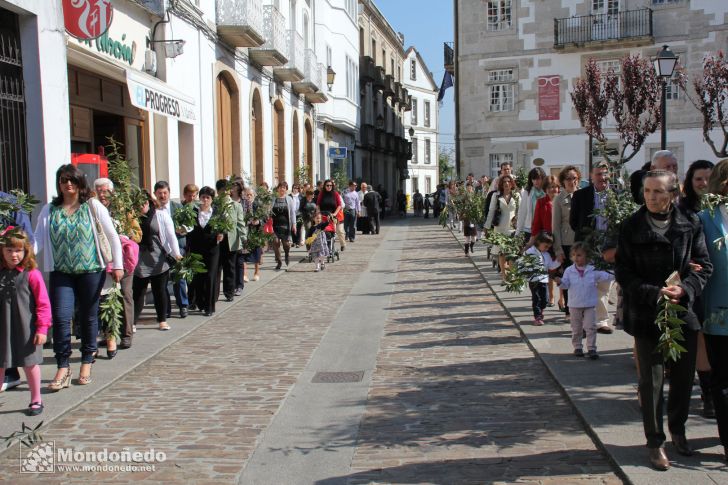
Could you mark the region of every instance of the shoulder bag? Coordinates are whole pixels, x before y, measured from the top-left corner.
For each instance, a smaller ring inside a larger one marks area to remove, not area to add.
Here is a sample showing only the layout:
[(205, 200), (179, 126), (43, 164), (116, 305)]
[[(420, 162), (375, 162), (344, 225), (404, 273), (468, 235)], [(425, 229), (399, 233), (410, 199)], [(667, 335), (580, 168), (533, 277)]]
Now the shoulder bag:
[(94, 227), (97, 237), (97, 241), (102, 257), (104, 265), (108, 264), (113, 261), (113, 253), (108, 239), (100, 222), (97, 211), (91, 199), (87, 203), (92, 216)]

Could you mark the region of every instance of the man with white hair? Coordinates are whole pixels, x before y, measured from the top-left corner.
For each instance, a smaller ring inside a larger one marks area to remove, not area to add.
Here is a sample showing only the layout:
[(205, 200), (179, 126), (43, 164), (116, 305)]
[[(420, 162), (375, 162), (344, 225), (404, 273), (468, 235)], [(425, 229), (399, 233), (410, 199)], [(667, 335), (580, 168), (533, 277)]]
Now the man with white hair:
[(675, 155), (669, 150), (660, 150), (655, 152), (652, 158), (651, 166), (651, 170), (663, 170), (672, 172), (679, 176), (678, 171), (678, 161)]

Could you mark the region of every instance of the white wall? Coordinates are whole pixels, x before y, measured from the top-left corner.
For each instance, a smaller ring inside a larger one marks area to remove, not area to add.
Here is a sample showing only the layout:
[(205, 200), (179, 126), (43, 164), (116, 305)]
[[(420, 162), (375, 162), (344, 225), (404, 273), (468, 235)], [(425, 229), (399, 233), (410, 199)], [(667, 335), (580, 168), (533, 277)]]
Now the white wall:
[(29, 191), (42, 201), (46, 201), (56, 194), (55, 173), (59, 166), (70, 162), (70, 122), (64, 26), (60, 0), (0, 0), (0, 7), (8, 9), (20, 15), (20, 31), (25, 87), (27, 141), (30, 179)]

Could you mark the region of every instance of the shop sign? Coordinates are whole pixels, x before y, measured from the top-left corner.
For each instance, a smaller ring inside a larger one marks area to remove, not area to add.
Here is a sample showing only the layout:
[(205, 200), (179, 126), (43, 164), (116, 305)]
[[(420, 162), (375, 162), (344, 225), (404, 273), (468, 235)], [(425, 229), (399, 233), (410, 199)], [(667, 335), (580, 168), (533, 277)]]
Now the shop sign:
[(176, 93), (159, 81), (127, 70), (127, 83), (132, 104), (138, 108), (166, 116), (187, 123), (196, 123), (196, 118), (194, 104), (195, 102), (178, 93)]
[[(126, 33), (122, 34), (120, 41), (114, 39), (109, 36), (108, 31), (94, 41), (97, 51), (104, 53), (116, 59), (132, 66), (136, 55), (137, 44), (133, 40), (130, 44), (126, 42)], [(81, 40), (80, 42), (88, 47), (92, 47), (92, 40)]]
[(538, 95), (539, 121), (550, 120), (560, 120), (560, 76), (555, 75), (543, 76), (537, 78), (538, 86)]
[(113, 16), (113, 8), (111, 0), (63, 0), (64, 23), (66, 31), (70, 35), (80, 40), (93, 40), (105, 34), (108, 30), (112, 22)]
[(347, 155), (348, 148), (346, 147), (331, 147), (329, 148), (329, 152), (328, 154), (330, 158), (335, 159), (343, 159), (347, 158), (348, 154)]

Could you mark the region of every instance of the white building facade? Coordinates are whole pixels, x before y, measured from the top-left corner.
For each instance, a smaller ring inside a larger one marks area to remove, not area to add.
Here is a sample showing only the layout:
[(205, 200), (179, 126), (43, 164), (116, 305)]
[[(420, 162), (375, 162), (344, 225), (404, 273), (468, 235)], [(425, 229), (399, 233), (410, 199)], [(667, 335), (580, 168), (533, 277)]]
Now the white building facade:
[(320, 105), (317, 118), (318, 157), (320, 163), (318, 173), (320, 179), (328, 178), (337, 169), (343, 169), (350, 178), (361, 177), (361, 165), (355, 163), (354, 157), (359, 116), (359, 51), (358, 0), (314, 0), (316, 12), (315, 28), (316, 44), (316, 53), (328, 70), (330, 68), (334, 77), (332, 85), (324, 90), (330, 101)]
[[(24, 105), (14, 108), (12, 113), (25, 113), (26, 139), (11, 140), (26, 157), (2, 157), (4, 167), (9, 160), (14, 172), (30, 176), (2, 176), (0, 189), (24, 188), (45, 201), (55, 193), (54, 171), (63, 163), (78, 162), (92, 179), (99, 175), (97, 167), (79, 162), (103, 152), (111, 135), (120, 143), (140, 185), (150, 189), (156, 180), (168, 180), (173, 197), (178, 197), (185, 183), (214, 186), (216, 179), (239, 174), (255, 185), (264, 181), (272, 185), (284, 180), (291, 184), (304, 174), (309, 181), (317, 178), (316, 106), (329, 100), (322, 91), (324, 66), (316, 57), (313, 0), (114, 0), (113, 19), (106, 34), (95, 40), (81, 41), (65, 33), (61, 1), (0, 0), (3, 23), (0, 35), (15, 38), (22, 44), (22, 65), (12, 67), (25, 86), (24, 96), (2, 92), (0, 96), (22, 100)], [(2, 129), (3, 142), (10, 136)]]
[(439, 90), (431, 74), (419, 52), (413, 47), (409, 47), (405, 54), (405, 60), (402, 68), (403, 76), (403, 85), (408, 91), (411, 97), (411, 110), (405, 113), (404, 120), (404, 130), (412, 147), (412, 153), (408, 165), (409, 174), (410, 178), (406, 180), (406, 194), (414, 194), (416, 188), (421, 193), (430, 193), (434, 192), (439, 182), (438, 158), (439, 108), (437, 100)]
[[(619, 66), (619, 60), (630, 53), (652, 58), (667, 43), (691, 78), (702, 71), (703, 56), (728, 48), (728, 33), (725, 29), (728, 11), (728, 3), (702, 0), (589, 0), (540, 2), (533, 0), (473, 2), (458, 0), (456, 7), (456, 57), (455, 68), (457, 124), (457, 139), (461, 176), (469, 172), (494, 176), (501, 162), (512, 161), (515, 167), (532, 168), (534, 161), (553, 175), (569, 163), (587, 169), (590, 156), (597, 158), (579, 121), (570, 97), (575, 81), (584, 75), (584, 67), (590, 58), (595, 58), (603, 70)], [(668, 88), (667, 122), (668, 136), (667, 148), (677, 154), (681, 175), (695, 159), (715, 160), (714, 154), (703, 140), (701, 116), (678, 86), (671, 84)], [(627, 168), (630, 172), (642, 166), (660, 146), (660, 130), (646, 139), (641, 151), (629, 163)], [(606, 124), (609, 147), (620, 147), (613, 121)]]

